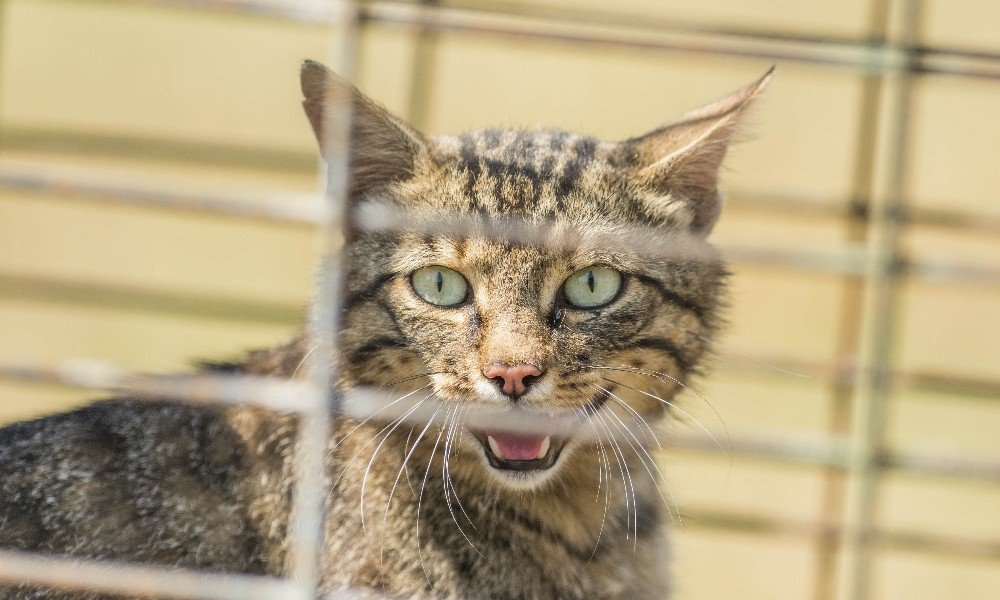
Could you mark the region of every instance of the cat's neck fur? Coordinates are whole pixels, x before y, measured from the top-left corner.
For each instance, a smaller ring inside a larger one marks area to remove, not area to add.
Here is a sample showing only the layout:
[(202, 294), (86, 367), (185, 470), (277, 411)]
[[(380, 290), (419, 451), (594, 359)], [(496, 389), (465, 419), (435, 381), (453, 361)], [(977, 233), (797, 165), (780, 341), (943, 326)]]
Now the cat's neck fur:
[[(576, 453), (565, 471), (573, 475), (557, 478), (541, 489), (520, 492), (487, 485), (472, 472), (472, 457), (452, 457), (447, 500), (442, 444), (436, 444), (437, 431), (430, 431), (411, 454), (419, 430), (402, 425), (386, 437), (385, 423), (359, 423), (352, 419), (338, 417), (329, 443), (327, 520), (324, 557), (324, 589), (375, 588), (414, 598), (502, 597), (507, 598), (643, 598), (666, 589), (662, 529), (670, 517), (654, 482), (631, 449), (617, 454), (608, 446), (604, 474), (600, 474), (599, 455)], [(286, 493), (264, 495), (276, 501), (259, 506), (260, 514), (287, 514), (287, 496), (290, 486), (294, 427), (286, 420), (263, 419), (259, 410), (233, 409), (230, 422), (267, 457), (279, 446), (284, 460), (266, 467), (267, 487)], [(302, 337), (287, 345), (253, 353), (235, 369), (248, 374), (307, 377), (301, 365), (307, 347)], [(285, 534), (280, 527), (269, 534), (278, 543)], [(282, 551), (273, 561), (287, 560), (287, 547), (281, 542)], [(626, 461), (630, 476), (622, 475), (618, 460)], [(364, 490), (364, 522), (360, 517)]]
[[(432, 441), (414, 450), (404, 470), (403, 461), (413, 444), (409, 428), (386, 437), (374, 461), (369, 462), (383, 426), (365, 424), (335, 449), (330, 472), (335, 482), (327, 527), (328, 563), (356, 565), (349, 572), (331, 568), (326, 586), (384, 587), (416, 596), (534, 598), (582, 598), (600, 589), (599, 597), (644, 598), (647, 590), (662, 590), (662, 565), (642, 569), (643, 556), (663, 556), (649, 547), (661, 543), (661, 499), (652, 480), (633, 457), (622, 455), (632, 473), (630, 479), (607, 480), (592, 457), (582, 453), (572, 458), (579, 464), (566, 465), (574, 476), (533, 491), (512, 491), (482, 484), (483, 479), (466, 475), (461, 467), (445, 473), (440, 445), (431, 460)], [(349, 419), (337, 427), (342, 436), (357, 426)]]

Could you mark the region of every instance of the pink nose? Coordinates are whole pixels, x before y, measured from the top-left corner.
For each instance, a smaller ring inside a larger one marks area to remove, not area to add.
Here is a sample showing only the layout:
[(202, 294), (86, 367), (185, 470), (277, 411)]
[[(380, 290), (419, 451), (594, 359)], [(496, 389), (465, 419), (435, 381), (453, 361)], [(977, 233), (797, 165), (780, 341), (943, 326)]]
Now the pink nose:
[(486, 378), (497, 380), (498, 385), (502, 382), (501, 390), (505, 394), (515, 398), (524, 394), (534, 378), (541, 376), (542, 372), (537, 366), (528, 364), (506, 365), (494, 362), (485, 373)]

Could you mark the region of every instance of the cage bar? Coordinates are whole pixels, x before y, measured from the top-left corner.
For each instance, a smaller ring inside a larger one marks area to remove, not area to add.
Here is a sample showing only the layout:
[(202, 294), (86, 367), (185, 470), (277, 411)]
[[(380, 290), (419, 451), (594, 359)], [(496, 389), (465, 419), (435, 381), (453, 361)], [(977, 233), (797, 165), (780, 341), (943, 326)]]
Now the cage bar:
[[(842, 275), (851, 289), (844, 303), (837, 366), (800, 365), (831, 383), (831, 426), (827, 436), (815, 439), (733, 436), (730, 451), (697, 434), (675, 433), (676, 446), (693, 451), (824, 467), (828, 474), (827, 505), (819, 522), (799, 522), (728, 513), (693, 512), (687, 522), (695, 526), (817, 539), (821, 563), (815, 598), (863, 600), (871, 596), (872, 558), (883, 547), (1000, 559), (1000, 542), (882, 530), (876, 516), (878, 481), (886, 471), (1000, 482), (1000, 464), (992, 461), (885, 448), (886, 403), (893, 387), (957, 391), (991, 399), (1000, 398), (1000, 383), (932, 373), (903, 373), (893, 368), (894, 325), (899, 318), (898, 295), (902, 279), (1000, 285), (1000, 267), (945, 260), (907, 261), (900, 250), (900, 237), (908, 224), (934, 224), (979, 231), (999, 231), (1000, 222), (976, 214), (909, 208), (906, 187), (909, 116), (913, 79), (928, 73), (968, 79), (1000, 80), (1000, 54), (921, 45), (918, 36), (922, 1), (904, 0), (901, 40), (888, 41), (888, 0), (872, 0), (871, 35), (865, 40), (710, 27), (689, 23), (506, 3), (460, 6), (444, 1), (401, 2), (238, 0), (121, 0), (130, 3), (167, 6), (329, 24), (348, 57), (338, 70), (350, 78), (355, 68), (357, 29), (367, 22), (416, 30), (424, 52), (418, 53), (414, 73), (433, 69), (433, 35), (450, 32), (673, 53), (763, 58), (858, 71), (865, 76), (852, 199), (821, 204), (748, 194), (745, 202), (767, 206), (795, 205), (806, 211), (845, 215), (849, 244), (821, 251), (790, 251), (767, 247), (723, 247), (731, 261)], [(160, 376), (128, 373), (109, 364), (79, 362), (47, 367), (0, 364), (0, 377), (87, 387), (142, 397), (166, 397), (197, 403), (248, 404), (303, 414), (297, 449), (299, 465), (294, 514), (292, 580), (195, 572), (131, 565), (85, 562), (0, 551), (0, 580), (175, 598), (312, 598), (317, 590), (323, 518), (323, 463), (331, 416), (340, 410), (341, 398), (332, 395), (341, 276), (332, 270), (320, 288), (310, 324), (311, 344), (316, 347), (307, 381), (220, 375)], [(325, 253), (336, 255), (342, 241), (349, 114), (343, 103), (328, 135), (336, 147), (325, 184), (327, 198), (278, 191), (268, 194), (161, 187), (156, 181), (0, 161), (0, 188), (52, 192), (74, 197), (317, 227)], [(876, 135), (888, 126), (884, 190), (873, 196)], [(420, 230), (404, 215), (366, 214), (364, 228)], [(425, 80), (414, 78), (410, 113), (419, 121), (430, 100)], [(834, 557), (843, 544), (849, 552), (836, 591), (831, 572)], [(892, 121), (878, 123), (879, 97), (892, 92)], [(514, 234), (545, 244), (549, 237), (529, 223)], [(149, 309), (166, 312), (185, 298), (169, 298)], [(20, 131), (12, 148), (46, 132)], [(850, 397), (855, 401), (852, 431), (847, 430), (846, 416)], [(253, 314), (288, 319), (292, 315), (263, 308)], [(848, 478), (846, 514), (839, 502), (844, 475)], [(369, 412), (376, 410), (377, 390), (358, 390), (359, 395), (371, 394)], [(226, 313), (226, 301), (215, 301), (205, 310)], [(862, 364), (844, 366), (858, 349), (863, 350)], [(442, 233), (462, 232), (463, 225), (451, 223)], [(95, 284), (78, 295), (103, 290)]]

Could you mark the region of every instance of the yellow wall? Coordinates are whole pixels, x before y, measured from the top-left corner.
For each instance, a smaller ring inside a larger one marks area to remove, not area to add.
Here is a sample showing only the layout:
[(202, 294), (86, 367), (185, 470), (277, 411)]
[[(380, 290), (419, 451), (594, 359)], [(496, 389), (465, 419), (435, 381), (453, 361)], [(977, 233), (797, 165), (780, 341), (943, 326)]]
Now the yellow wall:
[[(80, 0), (0, 0), (0, 163), (87, 168), (187, 188), (315, 191), (317, 184), (312, 137), (300, 112), (297, 73), (301, 59), (329, 57), (329, 36), (324, 26), (123, 2)], [(294, 314), (308, 301), (316, 244), (309, 228), (103, 203), (84, 198), (0, 189), (0, 363), (24, 361), (47, 363), (78, 356), (110, 360), (130, 368), (160, 371), (180, 369), (199, 357), (222, 358), (285, 338), (296, 330)], [(442, 35), (433, 50), (434, 76), (426, 81), (430, 102), (421, 125), (434, 133), (492, 124), (551, 125), (615, 139), (637, 134), (760, 76), (770, 61), (580, 46), (452, 33)], [(714, 234), (720, 242), (829, 250), (846, 240), (846, 221), (833, 217), (758, 210), (740, 198), (763, 193), (846, 206), (851, 187), (862, 77), (849, 69), (781, 63), (772, 88), (756, 116), (756, 140), (732, 151), (724, 181), (734, 203)], [(747, 374), (747, 355), (830, 365), (835, 357), (846, 283), (836, 275), (736, 264), (730, 327), (714, 375), (700, 386), (732, 432), (818, 439), (826, 430), (831, 386), (821, 377)], [(969, 211), (1000, 219), (998, 159), (1000, 84), (929, 75), (917, 81), (908, 187), (914, 206)], [(1000, 381), (997, 283), (943, 284), (912, 280), (904, 285), (894, 357), (900, 369)], [(730, 532), (703, 526), (696, 518), (675, 534), (678, 598), (800, 599), (810, 597), (815, 573), (815, 544), (805, 537)], [(671, 487), (686, 512), (729, 511), (810, 521), (822, 515), (823, 475), (815, 468), (677, 452), (665, 456)], [(1000, 454), (1000, 394), (994, 386), (992, 399), (902, 388), (892, 398), (888, 437), (897, 447), (997, 459)], [(867, 30), (868, 6), (864, 0), (670, 1), (615, 3), (618, 11), (698, 23), (861, 39)], [(1000, 541), (998, 486), (899, 474), (884, 480), (880, 514), (887, 528)], [(876, 562), (877, 599), (987, 598), (1000, 588), (997, 561), (885, 550)], [(372, 24), (363, 35), (359, 85), (402, 115), (408, 111), (415, 38), (405, 31)], [(1000, 3), (989, 0), (929, 1), (923, 36), (928, 43), (1000, 51)], [(211, 316), (149, 310), (41, 286), (40, 280), (124, 288), (141, 296), (180, 295), (239, 300), (276, 308), (285, 318), (263, 322), (249, 315)], [(906, 233), (905, 245), (913, 257), (998, 266), (1000, 249), (996, 233), (919, 225)], [(51, 412), (93, 398), (88, 392), (0, 381), (0, 422)], [(692, 395), (687, 408), (714, 431), (723, 431), (713, 411)], [(608, 11), (605, 1), (544, 0), (538, 5)], [(215, 145), (194, 158), (170, 150), (187, 141)]]

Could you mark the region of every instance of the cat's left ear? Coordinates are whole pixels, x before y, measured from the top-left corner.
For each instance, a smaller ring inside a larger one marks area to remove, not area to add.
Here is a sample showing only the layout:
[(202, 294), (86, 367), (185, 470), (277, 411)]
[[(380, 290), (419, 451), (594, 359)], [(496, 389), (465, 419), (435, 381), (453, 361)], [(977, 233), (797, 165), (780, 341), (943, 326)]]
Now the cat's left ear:
[(651, 193), (651, 212), (669, 214), (672, 220), (685, 220), (696, 233), (708, 233), (721, 213), (722, 200), (717, 188), (719, 168), (748, 108), (768, 84), (774, 71), (773, 66), (766, 74), (754, 83), (704, 107), (688, 112), (677, 121), (646, 134), (620, 143), (617, 151), (627, 169), (627, 176)]
[(354, 199), (392, 183), (411, 177), (418, 158), (428, 150), (422, 134), (317, 61), (306, 61), (301, 68), (301, 86), (304, 97), (303, 106), (318, 141), (323, 158), (328, 161), (333, 159), (333, 145), (328, 138), (331, 131), (331, 119), (335, 118), (339, 107), (351, 107), (351, 129), (349, 153), (350, 175), (350, 197)]

